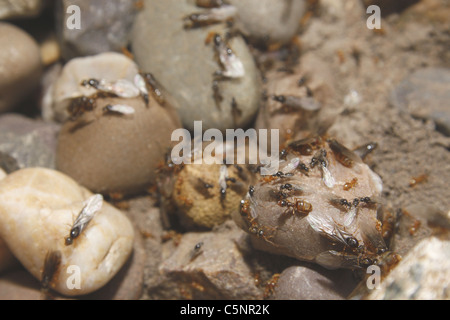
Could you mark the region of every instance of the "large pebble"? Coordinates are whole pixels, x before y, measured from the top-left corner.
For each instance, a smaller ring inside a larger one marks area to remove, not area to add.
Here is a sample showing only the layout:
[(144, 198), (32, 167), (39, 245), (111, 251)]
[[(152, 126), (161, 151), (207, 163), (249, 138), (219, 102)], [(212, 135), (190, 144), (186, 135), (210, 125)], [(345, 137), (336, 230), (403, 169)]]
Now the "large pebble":
[(0, 157), (0, 167), (3, 167), (7, 173), (14, 171), (20, 168), (35, 167), (55, 168), (55, 159), (57, 140), (57, 136), (60, 129), (60, 125), (39, 120), (34, 120), (18, 114), (5, 114), (0, 117), (0, 153), (4, 153)]
[[(357, 268), (362, 261), (366, 263), (378, 257), (377, 253), (387, 249), (380, 231), (381, 222), (377, 220), (377, 199), (381, 196), (382, 184), (380, 177), (350, 151), (336, 152), (331, 150), (332, 142), (318, 137), (311, 137), (304, 140), (294, 141), (292, 145), (288, 146), (286, 158), (281, 160), (273, 175), (261, 176), (251, 192), (246, 196), (241, 206), (240, 213), (235, 212), (232, 217), (241, 228), (251, 234), (256, 248), (274, 253), (286, 255), (304, 261), (309, 261), (317, 263), (328, 268)], [(368, 197), (366, 204), (359, 200)], [(354, 205), (354, 199), (359, 201)]]
[(371, 300), (448, 300), (450, 297), (450, 289), (448, 285), (448, 280), (450, 277), (450, 241), (446, 238), (433, 237), (427, 238), (418, 243), (400, 262), (381, 283), (380, 287), (376, 290), (372, 290), (365, 298)]
[(257, 41), (268, 43), (286, 43), (290, 41), (298, 31), (300, 26), (300, 20), (306, 12), (307, 6), (307, 1), (301, 0), (280, 1), (276, 0), (251, 0), (247, 1), (231, 0), (228, 2), (237, 8), (238, 12), (236, 20), (236, 27), (244, 34)]
[(42, 66), (39, 46), (33, 38), (21, 29), (9, 23), (0, 22), (0, 45), (3, 49), (0, 52), (0, 113), (10, 110), (25, 99), (38, 86), (40, 76), (42, 73)]
[[(4, 240), (15, 256), (34, 277), (41, 280), (46, 255), (52, 251), (59, 251), (61, 255), (61, 262), (50, 283), (51, 288), (64, 295), (71, 296), (85, 295), (95, 291), (107, 284), (121, 268), (129, 257), (132, 251), (134, 235), (134, 229), (131, 223), (125, 215), (104, 201), (103, 206), (72, 245), (66, 247), (65, 239), (69, 234), (72, 225), (83, 206), (83, 202), (93, 194), (65, 175), (53, 170), (36, 168), (38, 169), (24, 169), (11, 174), (0, 182), (0, 235)], [(72, 288), (68, 285), (71, 281), (72, 272), (70, 267), (75, 267), (79, 272), (79, 287)]]
[[(60, 0), (56, 2), (56, 14), (58, 39), (61, 46), (62, 54), (63, 58), (68, 60), (74, 57), (92, 55), (110, 51), (120, 51), (128, 46), (129, 38), (129, 34), (136, 12), (135, 1), (125, 0), (103, 0), (99, 1), (79, 0)], [(81, 29), (67, 28), (67, 22), (70, 18), (73, 12), (67, 13), (68, 8), (74, 5), (80, 8)]]
[(42, 10), (45, 4), (45, 0), (19, 0), (21, 1), (13, 0), (5, 0), (0, 2), (0, 19), (8, 19), (25, 18), (29, 18), (37, 16)]
[(448, 136), (450, 136), (450, 106), (448, 102), (450, 98), (450, 92), (448, 89), (450, 85), (450, 69), (442, 68), (425, 68), (416, 71), (404, 79), (392, 92), (390, 98), (391, 104), (403, 111), (408, 112), (414, 117), (422, 119), (432, 119), (436, 124), (437, 129)]
[(96, 103), (100, 106), (105, 106), (109, 104), (125, 104), (134, 108), (136, 114), (125, 116), (103, 114), (102, 108), (97, 108), (93, 113), (78, 121), (69, 121), (64, 124), (59, 136), (56, 159), (57, 168), (91, 190), (102, 194), (117, 192), (124, 194), (141, 193), (155, 182), (157, 166), (164, 160), (164, 156), (171, 144), (171, 133), (178, 128), (178, 123), (171, 115), (168, 109), (159, 106), (151, 96), (148, 108), (141, 98), (126, 99), (116, 98), (97, 99)]
[(108, 52), (92, 56), (72, 59), (66, 64), (60, 74), (47, 91), (46, 96), (44, 100), (42, 113), (45, 120), (63, 122), (69, 118), (69, 114), (67, 109), (70, 103), (71, 99), (82, 96), (89, 96), (96, 93), (95, 89), (81, 86), (81, 82), (92, 78), (99, 79), (103, 79), (107, 81), (115, 81), (121, 79), (125, 79), (133, 82), (135, 76), (139, 71), (137, 66), (133, 61), (121, 53)]
[[(242, 62), (245, 70), (245, 75), (241, 78), (230, 80), (219, 81), (220, 94), (224, 98), (217, 107), (212, 86), (215, 72), (220, 70), (220, 66), (215, 57), (213, 43), (205, 44), (205, 40), (210, 32), (220, 33), (224, 38), (226, 30), (223, 24), (203, 29), (185, 30), (183, 26), (183, 17), (192, 13), (197, 12), (199, 8), (187, 1), (169, 0), (165, 1), (149, 0), (144, 2), (144, 9), (138, 15), (132, 33), (132, 47), (138, 64), (144, 71), (153, 73), (179, 104), (178, 112), (185, 128), (193, 130), (194, 120), (202, 120), (204, 129), (215, 128), (222, 130), (229, 128), (244, 127), (250, 124), (257, 111), (261, 93), (260, 76), (253, 59), (242, 37), (238, 36), (231, 38), (229, 44), (236, 55)], [(237, 109), (233, 112), (232, 103), (233, 97), (237, 104)]]
[(171, 256), (160, 264), (159, 273), (165, 280), (159, 287), (153, 288), (154, 293), (158, 293), (160, 299), (242, 299), (249, 300), (262, 299), (262, 292), (255, 284), (254, 276), (251, 269), (247, 264), (242, 253), (236, 245), (235, 241), (243, 234), (232, 222), (214, 232), (204, 233), (188, 233), (183, 235), (178, 246)]

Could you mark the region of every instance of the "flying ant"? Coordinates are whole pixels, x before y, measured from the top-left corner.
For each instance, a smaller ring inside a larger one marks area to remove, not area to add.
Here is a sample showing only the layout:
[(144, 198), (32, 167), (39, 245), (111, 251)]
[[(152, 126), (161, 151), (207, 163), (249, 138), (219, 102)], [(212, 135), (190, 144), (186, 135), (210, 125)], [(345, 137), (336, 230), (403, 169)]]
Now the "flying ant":
[(90, 97), (82, 96), (83, 97), (79, 97), (72, 99), (68, 107), (68, 111), (70, 115), (70, 119), (71, 121), (75, 121), (82, 116), (85, 112), (89, 112), (93, 111), (96, 107), (95, 99)]
[(225, 42), (222, 37), (217, 33), (212, 33), (207, 36), (206, 43), (209, 43), (211, 37), (213, 39), (214, 47), (217, 58), (223, 70), (215, 72), (214, 74), (220, 78), (229, 78), (234, 79), (243, 77), (245, 74), (245, 70), (242, 61), (237, 57), (233, 51)]
[(348, 149), (344, 146), (335, 140), (331, 139), (327, 141), (337, 160), (340, 163), (346, 167), (351, 168), (356, 162), (360, 162), (360, 160), (356, 154), (352, 151)]
[(40, 283), (41, 285), (41, 290), (44, 295), (46, 299), (51, 297), (49, 295), (49, 290), (54, 277), (61, 263), (61, 251), (51, 251), (47, 253), (45, 259)]
[(141, 73), (141, 75), (145, 80), (148, 86), (150, 87), (152, 94), (157, 101), (161, 106), (164, 106), (166, 102), (162, 91), (163, 87), (159, 82), (154, 76), (152, 73)]
[(68, 237), (66, 237), (65, 242), (66, 246), (72, 245), (74, 240), (79, 237), (79, 236), (88, 224), (93, 218), (96, 213), (101, 210), (103, 203), (103, 195), (97, 194), (85, 201), (82, 209), (75, 221), (71, 229)]

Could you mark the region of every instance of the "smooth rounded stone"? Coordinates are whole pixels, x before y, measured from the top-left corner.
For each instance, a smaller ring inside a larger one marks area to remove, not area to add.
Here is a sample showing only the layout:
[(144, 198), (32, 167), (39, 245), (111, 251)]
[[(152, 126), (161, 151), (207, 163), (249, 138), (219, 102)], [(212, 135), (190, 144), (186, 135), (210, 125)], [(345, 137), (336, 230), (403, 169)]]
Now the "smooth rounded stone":
[(0, 113), (12, 110), (16, 106), (26, 98), (33, 90), (37, 88), (42, 71), (42, 65), (40, 57), (40, 50), (36, 41), (29, 35), (18, 27), (8, 23), (0, 22), (0, 47), (4, 48), (0, 52)]
[(46, 92), (43, 105), (42, 115), (45, 120), (50, 121), (64, 122), (70, 117), (67, 109), (70, 103), (71, 99), (83, 96), (89, 96), (95, 94), (96, 90), (90, 87), (81, 86), (82, 81), (92, 79), (103, 79), (107, 81), (115, 81), (119, 79), (124, 79), (133, 82), (135, 75), (139, 72), (138, 67), (135, 62), (124, 55), (119, 53), (108, 52), (92, 56), (72, 59), (66, 64), (58, 77)]
[[(61, 48), (63, 58), (69, 60), (75, 57), (93, 55), (110, 51), (115, 51), (119, 52), (129, 44), (129, 33), (131, 29), (137, 9), (134, 0), (102, 0), (98, 1), (82, 0), (58, 0), (56, 3), (56, 27), (58, 38)], [(67, 12), (73, 5), (79, 7), (80, 11), (81, 29), (69, 28), (66, 25), (71, 22), (71, 17), (75, 13), (72, 11)]]
[[(169, 0), (165, 1), (149, 0), (144, 2), (144, 8), (138, 15), (132, 31), (132, 46), (136, 61), (143, 71), (152, 73), (174, 98), (178, 103), (177, 111), (185, 128), (192, 131), (194, 127), (194, 121), (199, 120), (203, 121), (203, 129), (215, 128), (223, 131), (230, 128), (245, 127), (251, 123), (258, 109), (261, 93), (261, 86), (260, 75), (253, 58), (242, 37), (238, 36), (232, 37), (229, 42), (230, 47), (241, 61), (245, 70), (245, 76), (236, 79), (219, 81), (219, 90), (223, 100), (217, 105), (214, 98), (213, 81), (215, 72), (221, 70), (221, 66), (215, 57), (214, 43), (204, 44), (210, 32), (220, 33), (224, 39), (226, 30), (224, 23), (210, 27), (188, 30), (183, 29), (183, 17), (198, 11), (198, 7), (187, 1)], [(236, 102), (237, 109), (232, 107), (233, 97)]]
[[(295, 142), (288, 146), (286, 157), (274, 169), (275, 175), (261, 176), (254, 185), (253, 192), (248, 194), (241, 205), (241, 210), (232, 214), (233, 219), (241, 228), (252, 236), (252, 241), (255, 248), (272, 253), (289, 256), (302, 261), (313, 262), (330, 269), (345, 268), (358, 268), (361, 262), (367, 263), (379, 258), (379, 253), (387, 249), (381, 234), (381, 223), (377, 218), (378, 200), (382, 191), (382, 180), (360, 158), (333, 139), (316, 136)], [(310, 163), (317, 163), (314, 167)]]
[(40, 14), (45, 4), (45, 0), (22, 0), (18, 1), (16, 0), (2, 0), (0, 3), (0, 19), (5, 19), (30, 18), (35, 17)]
[(447, 236), (443, 238), (437, 237), (430, 237), (422, 240), (412, 249), (403, 258), (400, 262), (388, 275), (381, 283), (379, 289), (373, 290), (364, 298), (368, 300), (446, 300), (450, 299), (450, 289), (448, 285), (448, 280), (450, 277), (450, 244), (447, 231)]
[[(252, 300), (262, 299), (262, 291), (255, 284), (254, 276), (250, 268), (247, 264), (242, 253), (235, 244), (235, 240), (242, 235), (242, 231), (237, 228), (234, 223), (228, 223), (213, 232), (197, 233), (187, 233), (183, 235), (178, 246), (170, 257), (162, 262), (159, 268), (159, 273), (164, 279), (160, 286), (152, 289), (154, 294), (161, 299), (186, 299), (190, 300), (213, 299), (222, 299), (229, 300), (233, 299)], [(198, 244), (199, 249), (195, 249)]]
[[(90, 294), (77, 297), (66, 297), (52, 291), (50, 298), (57, 300), (77, 299), (86, 300), (135, 300), (140, 299), (142, 292), (145, 253), (141, 237), (136, 236), (132, 254), (130, 258), (110, 282), (100, 289)], [(10, 266), (6, 272), (0, 275), (0, 300), (33, 300), (48, 299), (41, 289), (40, 282), (36, 279), (25, 269), (20, 267), (12, 270)], [(15, 266), (19, 266), (18, 260), (16, 260)]]
[[(151, 95), (148, 108), (142, 98), (123, 99), (119, 98), (100, 98), (96, 100), (97, 108), (76, 121), (68, 121), (62, 127), (59, 137), (56, 158), (56, 165), (57, 169), (69, 175), (82, 185), (95, 192), (105, 194), (117, 192), (128, 195), (142, 192), (155, 183), (157, 166), (164, 161), (164, 157), (171, 145), (171, 136), (173, 131), (178, 128), (178, 120), (173, 118), (168, 108), (159, 106)], [(135, 114), (129, 115), (103, 114), (102, 106), (124, 104), (134, 108)]]
[(111, 280), (128, 260), (132, 251), (134, 238), (134, 230), (130, 221), (123, 213), (104, 201), (101, 210), (95, 214), (93, 218), (72, 245), (66, 246), (65, 241), (86, 200), (93, 194), (62, 173), (50, 169), (35, 168), (21, 170), (11, 174), (0, 182), (0, 235), (15, 256), (21, 263), (36, 279), (41, 280), (46, 256), (51, 252), (60, 251), (61, 261), (49, 284), (52, 289), (65, 296), (77, 296), (89, 294), (101, 288)]
[(60, 125), (39, 120), (34, 120), (18, 114), (5, 114), (0, 117), (0, 166), (8, 173), (21, 168), (34, 167), (41, 167), (55, 169), (55, 157), (58, 133), (60, 129)]
[(448, 89), (450, 85), (450, 69), (446, 68), (427, 68), (420, 69), (408, 76), (398, 85), (393, 90), (390, 97), (390, 103), (402, 111), (410, 113), (413, 117), (423, 119), (430, 119), (435, 122), (437, 130), (450, 137), (450, 107), (448, 103), (450, 96), (450, 92)]
[(300, 26), (300, 21), (307, 9), (307, 1), (301, 0), (280, 1), (276, 0), (250, 0), (246, 1), (234, 0), (230, 0), (229, 3), (237, 8), (238, 12), (237, 16), (235, 20), (236, 26), (242, 33), (254, 40), (266, 43), (287, 43), (293, 38), (298, 31)]
[(344, 270), (332, 271), (324, 269), (304, 267), (305, 266), (293, 266), (286, 269), (281, 273), (274, 289), (274, 292), (270, 299), (275, 300), (345, 300), (358, 284), (349, 270)]

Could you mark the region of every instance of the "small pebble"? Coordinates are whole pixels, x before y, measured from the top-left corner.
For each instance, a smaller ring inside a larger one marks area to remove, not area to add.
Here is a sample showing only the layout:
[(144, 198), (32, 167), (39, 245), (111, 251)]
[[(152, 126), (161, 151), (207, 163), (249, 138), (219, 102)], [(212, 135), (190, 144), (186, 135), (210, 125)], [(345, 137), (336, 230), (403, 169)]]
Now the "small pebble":
[(0, 182), (0, 192), (3, 196), (0, 200), (0, 236), (6, 243), (14, 255), (21, 263), (37, 280), (41, 281), (46, 257), (49, 253), (54, 252), (60, 254), (60, 263), (55, 265), (57, 271), (49, 276), (48, 287), (66, 296), (76, 296), (89, 294), (101, 288), (113, 278), (129, 258), (133, 247), (134, 229), (131, 223), (125, 215), (104, 201), (102, 206), (72, 245), (65, 245), (65, 239), (69, 235), (73, 223), (83, 207), (83, 202), (93, 195), (64, 174), (48, 169), (34, 168), (36, 169), (24, 169), (11, 174)]
[(286, 269), (281, 273), (274, 289), (274, 292), (270, 299), (275, 300), (345, 300), (356, 286), (358, 282), (353, 277), (351, 271), (346, 270), (334, 271), (316, 268), (317, 269), (301, 266), (293, 266)]

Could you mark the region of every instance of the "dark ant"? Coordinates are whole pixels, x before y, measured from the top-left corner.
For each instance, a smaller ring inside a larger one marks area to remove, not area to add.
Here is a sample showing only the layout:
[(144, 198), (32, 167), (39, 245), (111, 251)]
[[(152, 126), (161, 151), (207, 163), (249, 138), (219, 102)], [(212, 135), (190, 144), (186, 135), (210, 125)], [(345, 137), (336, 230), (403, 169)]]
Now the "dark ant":
[(42, 293), (44, 294), (46, 298), (49, 298), (49, 290), (54, 277), (61, 263), (62, 256), (60, 251), (52, 251), (48, 252), (45, 258), (44, 265), (41, 277), (41, 281), (40, 281)]

